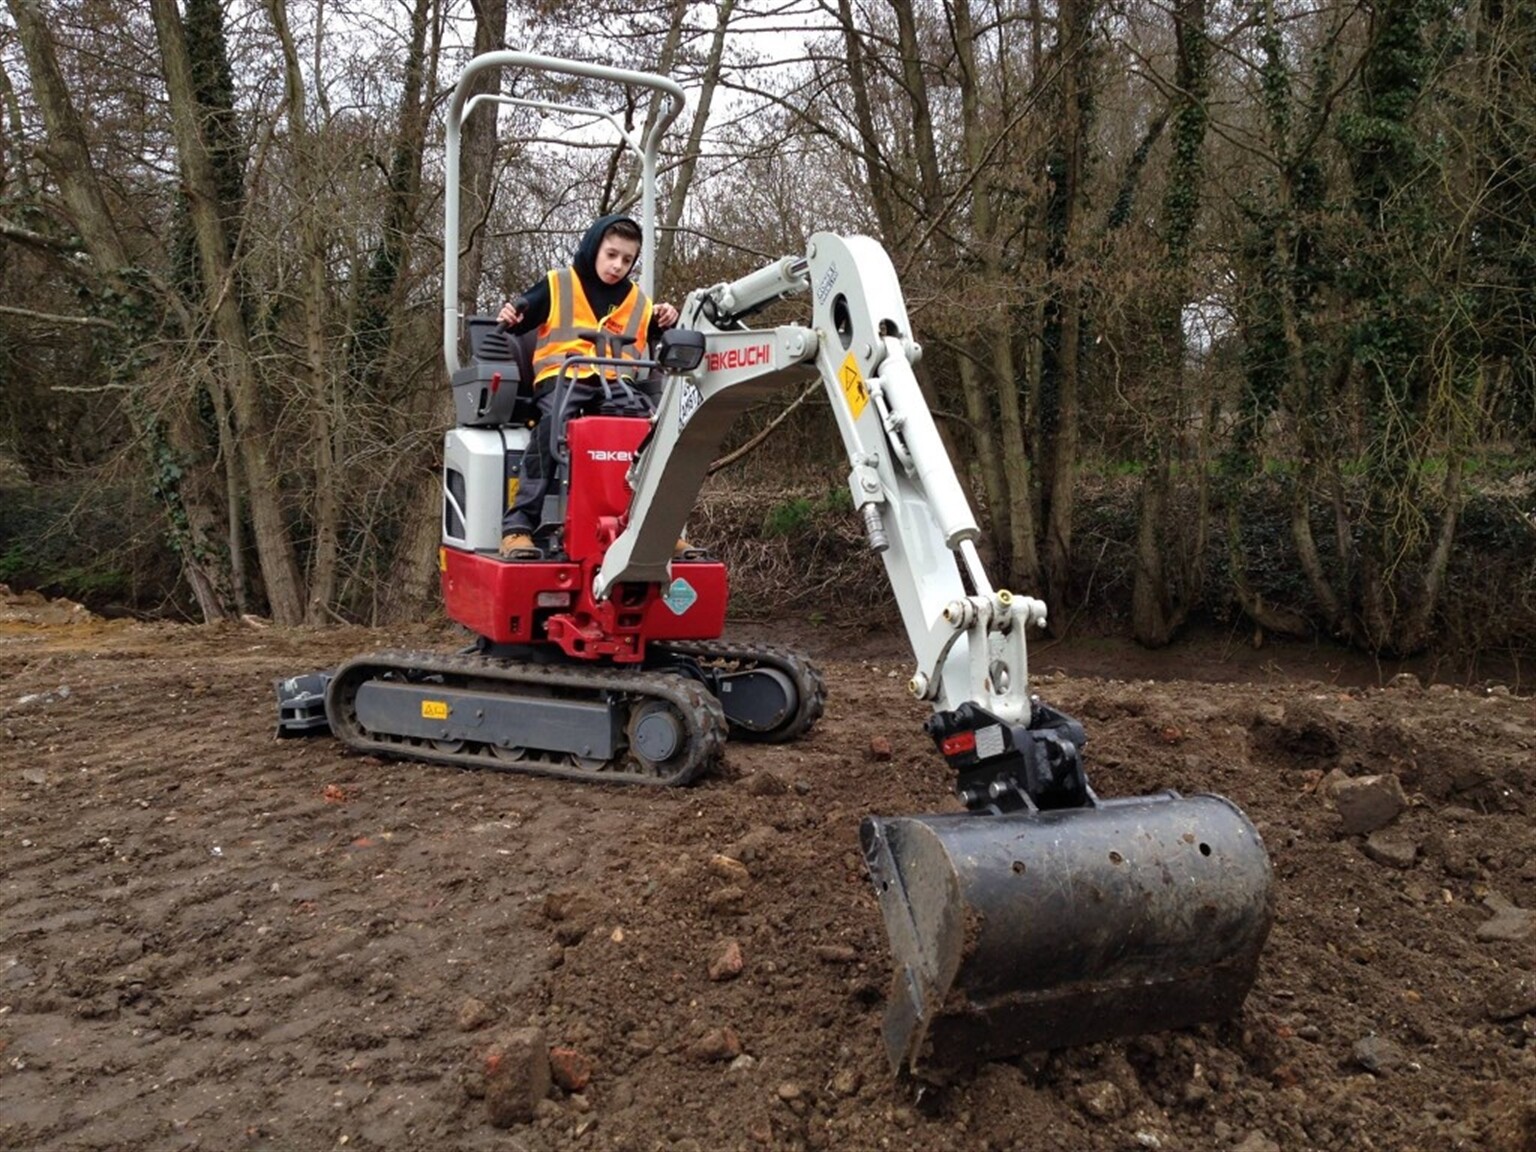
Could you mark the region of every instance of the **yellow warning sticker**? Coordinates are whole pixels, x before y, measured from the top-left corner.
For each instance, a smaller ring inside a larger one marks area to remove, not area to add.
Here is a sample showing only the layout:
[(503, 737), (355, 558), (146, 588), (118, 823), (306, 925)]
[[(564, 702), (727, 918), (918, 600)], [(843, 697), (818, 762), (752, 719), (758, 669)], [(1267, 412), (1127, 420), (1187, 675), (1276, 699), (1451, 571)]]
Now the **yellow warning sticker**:
[(438, 566), (440, 571), (445, 572), (447, 571), (446, 551), (446, 547), (440, 547), (438, 555)]
[(855, 355), (850, 351), (840, 367), (839, 376), (842, 390), (854, 420), (858, 419), (869, 402), (869, 391), (864, 379), (860, 373)]
[(519, 477), (508, 477), (507, 484), (507, 497), (506, 504), (509, 509), (515, 503), (520, 481)]
[(422, 718), (436, 720), (445, 720), (449, 717), (450, 709), (448, 703), (443, 701), (423, 700), (421, 706)]

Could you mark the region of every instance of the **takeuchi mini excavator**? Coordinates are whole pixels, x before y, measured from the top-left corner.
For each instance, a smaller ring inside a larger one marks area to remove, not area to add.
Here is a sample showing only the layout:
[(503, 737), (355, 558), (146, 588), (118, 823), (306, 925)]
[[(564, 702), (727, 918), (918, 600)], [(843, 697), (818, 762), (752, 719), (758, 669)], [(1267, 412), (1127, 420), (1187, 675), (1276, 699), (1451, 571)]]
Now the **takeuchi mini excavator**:
[[(792, 650), (723, 641), (728, 573), (714, 558), (673, 551), (710, 465), (739, 412), (789, 385), (820, 379), (844, 445), (852, 504), (885, 571), (914, 655), (909, 690), (933, 709), (925, 727), (955, 780), (956, 812), (864, 819), (859, 836), (887, 928), (895, 966), (883, 1031), (892, 1068), (937, 1077), (978, 1061), (1225, 1018), (1241, 1008), (1272, 919), (1270, 864), (1255, 829), (1233, 803), (1215, 795), (1099, 798), (1085, 778), (1083, 726), (1029, 694), (1026, 633), (1046, 618), (1042, 601), (993, 587), (977, 553), (978, 527), (912, 371), (920, 353), (890, 258), (869, 237), (815, 234), (803, 252), (687, 296), (679, 323), (639, 365), (596, 340), (597, 355), (569, 360), (566, 368), (618, 366), (602, 414), (573, 418), (558, 452), (562, 475), (545, 503), (542, 561), (506, 561), (497, 554), (502, 522), (529, 442), (530, 392), (526, 345), (485, 318), (457, 313), (459, 131), (470, 113), (508, 103), (605, 118), (639, 157), (645, 253), (654, 251), (657, 140), (685, 105), (682, 89), (666, 77), (501, 50), (472, 60), (458, 83), (447, 123), (443, 350), (458, 415), (444, 447), (441, 585), (448, 614), (479, 638), (459, 654), (385, 650), (279, 685), (282, 732), (328, 728), (358, 752), (599, 781), (681, 786), (710, 769), (729, 740), (789, 741), (809, 730), (824, 710), (822, 674)], [(467, 95), (480, 72), (511, 67), (654, 92), (664, 109), (641, 139), (609, 113), (510, 95)], [(804, 296), (807, 322), (756, 330), (746, 321), (768, 303)]]

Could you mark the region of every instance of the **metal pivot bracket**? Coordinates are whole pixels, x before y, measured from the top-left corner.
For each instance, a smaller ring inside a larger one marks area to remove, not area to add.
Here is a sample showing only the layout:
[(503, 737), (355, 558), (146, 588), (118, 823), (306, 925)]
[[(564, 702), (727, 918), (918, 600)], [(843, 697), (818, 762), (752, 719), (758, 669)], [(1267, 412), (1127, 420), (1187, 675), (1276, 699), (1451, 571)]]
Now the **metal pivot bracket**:
[(959, 638), (965, 636), (970, 699), (1008, 723), (1027, 723), (1030, 705), (1024, 693), (1028, 682), (1026, 633), (1030, 626), (1044, 622), (1045, 603), (1029, 597), (1016, 596), (1005, 589), (952, 601), (944, 607), (934, 631), (949, 631), (930, 668), (919, 669), (908, 685), (918, 699), (937, 700), (939, 688), (939, 672)]

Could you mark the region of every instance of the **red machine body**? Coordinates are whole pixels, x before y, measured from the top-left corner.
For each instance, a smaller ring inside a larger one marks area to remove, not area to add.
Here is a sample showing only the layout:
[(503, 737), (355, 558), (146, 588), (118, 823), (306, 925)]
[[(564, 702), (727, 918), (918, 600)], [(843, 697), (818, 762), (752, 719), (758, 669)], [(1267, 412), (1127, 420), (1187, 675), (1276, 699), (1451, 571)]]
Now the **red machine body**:
[(441, 586), (445, 607), (450, 617), (495, 645), (555, 644), (571, 658), (640, 663), (648, 641), (715, 640), (724, 630), (728, 591), (726, 567), (713, 559), (675, 561), (669, 584), (621, 584), (603, 601), (594, 600), (591, 588), (608, 548), (625, 526), (632, 493), (627, 478), (635, 453), (649, 428), (649, 420), (629, 417), (592, 416), (573, 419), (566, 425), (570, 458), (567, 512), (563, 536), (566, 559), (512, 562), (470, 551), (446, 547), (440, 550)]

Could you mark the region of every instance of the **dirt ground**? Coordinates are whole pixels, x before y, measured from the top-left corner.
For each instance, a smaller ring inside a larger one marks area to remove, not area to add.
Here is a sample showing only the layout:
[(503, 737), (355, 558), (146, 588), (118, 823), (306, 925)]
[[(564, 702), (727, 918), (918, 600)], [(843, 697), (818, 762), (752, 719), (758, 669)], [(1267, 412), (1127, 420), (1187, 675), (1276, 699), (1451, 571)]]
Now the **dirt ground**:
[[(622, 1149), (1227, 1150), (1536, 1150), (1536, 711), (1527, 685), (1431, 685), (1318, 652), (1205, 643), (1150, 655), (1107, 643), (1036, 649), (1033, 690), (1086, 725), (1089, 777), (1102, 795), (1217, 790), (1241, 804), (1261, 831), (1276, 870), (1276, 919), (1252, 996), (1233, 1022), (986, 1065), (941, 1090), (892, 1078), (878, 1032), (891, 970), (879, 911), (856, 848), (860, 816), (956, 809), (943, 765), (922, 732), (900, 639), (799, 630), (830, 685), (827, 714), (808, 738), (787, 747), (731, 745), (723, 772), (685, 791), (602, 788), (356, 757), (330, 739), (276, 740), (272, 681), (372, 647), (460, 643), (449, 633), (409, 636), (103, 621), (67, 604), (0, 594), (0, 1147), (24, 1149)], [(496, 1127), (502, 1065), (530, 1035), (553, 1050), (560, 1080), (530, 1119)], [(1380, 774), (1399, 779), (1409, 806), (1373, 838), (1344, 833), (1337, 780)]]

